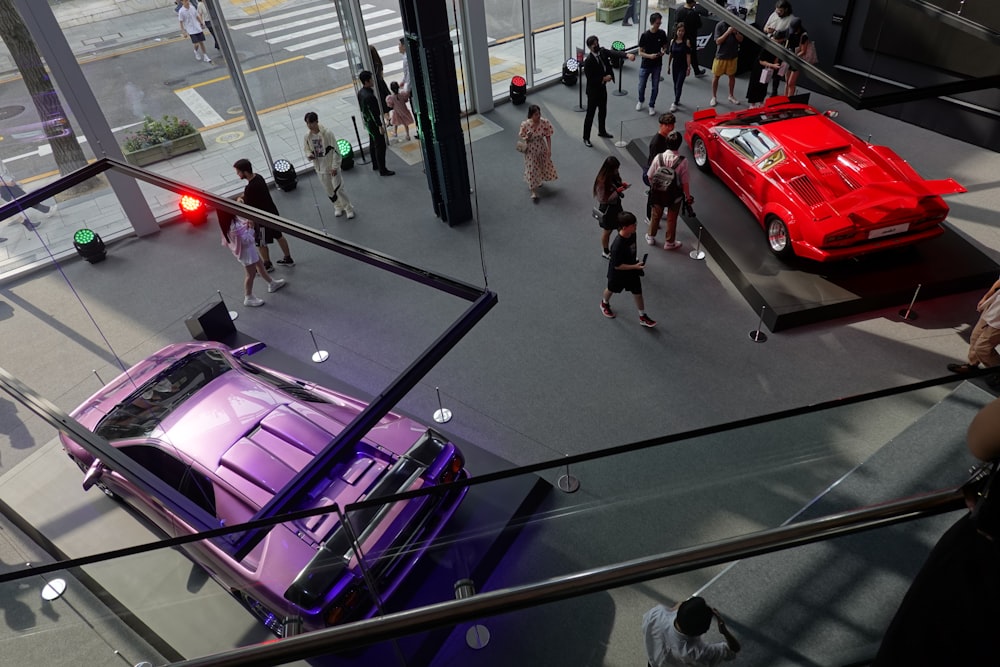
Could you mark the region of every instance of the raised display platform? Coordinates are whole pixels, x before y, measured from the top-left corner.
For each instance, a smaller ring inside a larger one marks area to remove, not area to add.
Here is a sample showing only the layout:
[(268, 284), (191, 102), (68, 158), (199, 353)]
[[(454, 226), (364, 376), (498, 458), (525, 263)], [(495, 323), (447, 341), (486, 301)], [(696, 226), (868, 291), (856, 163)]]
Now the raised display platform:
[[(178, 551), (169, 548), (140, 556), (86, 566), (76, 579), (66, 575), (71, 589), (82, 584), (101, 597), (136, 633), (172, 660), (198, 657), (274, 638), (227, 592)], [(0, 492), (8, 517), (56, 559), (74, 558), (154, 541), (164, 537), (122, 506), (94, 489), (85, 493), (81, 487), (82, 475), (65, 454), (56, 438), (0, 478)], [(439, 537), (387, 604), (387, 613), (455, 598), (454, 583), (467, 577), (480, 584), (488, 578), (517, 535), (524, 516), (531, 514), (552, 486), (534, 474), (470, 487), (468, 494)], [(344, 655), (312, 658), (311, 665), (395, 665), (405, 656), (405, 665), (428, 664), (448, 635), (447, 629), (405, 637)], [(323, 374), (319, 367), (267, 347), (253, 358), (263, 364), (362, 398), (362, 393)], [(473, 476), (513, 468), (512, 464), (472, 444), (454, 439), (465, 455), (468, 469)], [(253, 341), (238, 333), (231, 344), (245, 344)], [(447, 435), (447, 425), (433, 425)], [(431, 419), (420, 419), (421, 423), (434, 424)]]
[[(841, 262), (821, 263), (795, 258), (788, 262), (777, 259), (769, 250), (764, 231), (739, 199), (717, 177), (702, 172), (690, 164), (690, 184), (696, 217), (682, 219), (696, 236), (701, 228), (701, 245), (716, 261), (756, 313), (763, 311), (763, 322), (771, 332), (895, 306), (906, 308), (920, 285), (919, 300), (983, 288), (993, 283), (1000, 272), (1000, 267), (973, 244), (946, 225), (943, 236), (904, 248), (876, 253)], [(641, 168), (645, 163), (650, 137), (631, 141), (627, 149)], [(685, 147), (681, 153), (689, 156)]]

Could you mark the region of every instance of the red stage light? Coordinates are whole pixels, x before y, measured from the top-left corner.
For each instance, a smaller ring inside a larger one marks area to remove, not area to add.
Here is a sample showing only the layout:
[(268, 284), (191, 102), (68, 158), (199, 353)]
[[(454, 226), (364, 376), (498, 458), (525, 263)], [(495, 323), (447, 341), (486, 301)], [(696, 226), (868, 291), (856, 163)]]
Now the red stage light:
[(183, 195), (180, 200), (179, 205), (180, 210), (183, 217), (192, 224), (197, 225), (205, 223), (207, 213), (207, 208), (202, 200), (192, 195)]

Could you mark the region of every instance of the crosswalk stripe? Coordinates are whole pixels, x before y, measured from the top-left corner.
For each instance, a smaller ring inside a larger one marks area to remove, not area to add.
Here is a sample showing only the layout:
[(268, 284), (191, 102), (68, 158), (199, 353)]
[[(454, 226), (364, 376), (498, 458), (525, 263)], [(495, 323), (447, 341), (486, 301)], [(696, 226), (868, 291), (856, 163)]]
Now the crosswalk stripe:
[[(335, 29), (339, 25), (321, 25), (278, 37), (265, 40), (270, 44), (278, 44), (294, 40), (305, 36)], [(365, 15), (365, 19), (395, 14), (390, 10), (380, 10), (369, 15)], [(402, 20), (397, 17), (393, 23), (398, 23)], [(336, 33), (338, 39), (341, 33)], [(366, 26), (366, 30), (370, 28)]]
[[(263, 18), (258, 18), (241, 23), (237, 25), (229, 25), (229, 30), (240, 30), (252, 27), (260, 26), (266, 24), (275, 23), (286, 20), (291, 17), (298, 16), (321, 11), (328, 11), (330, 7), (329, 4), (320, 4), (315, 6), (284, 12)], [(375, 8), (373, 5), (364, 4), (360, 6), (362, 11)]]
[[(317, 60), (326, 57), (339, 54), (345, 52), (345, 47), (342, 45), (340, 46), (306, 55), (305, 57), (312, 60)], [(404, 34), (401, 29), (390, 33), (386, 33), (377, 37), (369, 37), (368, 41), (369, 45), (374, 45), (385, 41), (396, 40)]]
[(219, 124), (225, 121), (200, 94), (193, 88), (185, 88), (175, 92), (178, 96), (188, 107), (195, 115), (203, 126), (207, 126)]
[[(344, 38), (340, 32), (327, 35), (323, 38), (306, 42), (312, 46), (316, 46), (338, 40)], [(391, 26), (398, 26), (401, 20), (398, 16), (390, 20), (372, 24), (366, 26), (366, 30)], [(320, 51), (304, 56), (310, 59), (316, 60), (340, 52), (331, 50)], [(284, 48), (289, 51), (296, 51), (306, 47), (301, 45), (290, 46)], [(402, 31), (400, 30), (392, 35), (396, 37), (402, 36)], [(368, 43), (373, 43), (375, 38), (371, 38)]]
[[(265, 36), (276, 32), (303, 26), (315, 26), (319, 22), (329, 20), (335, 22), (338, 17), (337, 12), (331, 10), (324, 13), (308, 18), (289, 22), (274, 26), (248, 32), (247, 34), (252, 37)], [(330, 25), (321, 25), (322, 28), (328, 28)]]

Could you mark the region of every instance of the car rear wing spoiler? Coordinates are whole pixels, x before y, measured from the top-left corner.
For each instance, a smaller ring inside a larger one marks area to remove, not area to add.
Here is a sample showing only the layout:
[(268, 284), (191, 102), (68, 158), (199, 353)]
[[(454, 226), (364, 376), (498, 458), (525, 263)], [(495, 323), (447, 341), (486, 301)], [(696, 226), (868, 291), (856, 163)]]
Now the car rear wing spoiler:
[(967, 192), (966, 188), (950, 177), (945, 179), (931, 180), (925, 180), (924, 185), (930, 194), (941, 195), (945, 195), (963, 193)]
[[(352, 558), (361, 556), (354, 552), (350, 533), (339, 521), (311, 560), (298, 575), (286, 591), (284, 597), (301, 608), (307, 609), (319, 607), (347, 569)], [(443, 437), (429, 428), (426, 433), (401, 457), (366, 496), (366, 500), (389, 497), (410, 490), (415, 480), (434, 463), (436, 458), (448, 446)], [(389, 505), (367, 505), (351, 513), (350, 520), (358, 534), (358, 540), (363, 543), (368, 535), (388, 514)], [(434, 510), (436, 503), (422, 502), (419, 516), (411, 517), (410, 521), (415, 525), (421, 524), (426, 515)], [(378, 570), (392, 569), (392, 557), (378, 560)], [(407, 554), (403, 544), (393, 544), (393, 549), (398, 557)], [(402, 540), (419, 533), (414, 530), (402, 530), (397, 537)]]
[(693, 115), (693, 120), (698, 121), (715, 118), (718, 115), (716, 110), (712, 108), (696, 110)]

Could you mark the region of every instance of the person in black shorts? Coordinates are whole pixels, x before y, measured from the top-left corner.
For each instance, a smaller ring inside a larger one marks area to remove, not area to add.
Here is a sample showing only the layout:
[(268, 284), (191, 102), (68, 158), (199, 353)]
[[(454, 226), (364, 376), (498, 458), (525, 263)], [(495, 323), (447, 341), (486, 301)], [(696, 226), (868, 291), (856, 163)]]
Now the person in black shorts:
[[(271, 195), (268, 187), (262, 176), (253, 172), (251, 162), (246, 159), (240, 159), (235, 162), (233, 166), (239, 178), (247, 181), (243, 195), (236, 199), (240, 202), (275, 215), (280, 215)], [(276, 241), (283, 253), (283, 258), (277, 260), (277, 264), (291, 268), (295, 263), (290, 254), (290, 250), (287, 242), (280, 231), (264, 226), (262, 239), (260, 226), (257, 226), (255, 240), (267, 271), (273, 271), (273, 266), (269, 258), (269, 251), (267, 245)]]
[(612, 310), (609, 302), (612, 295), (626, 290), (632, 293), (639, 312), (639, 320), (641, 325), (648, 328), (656, 327), (656, 322), (645, 313), (641, 284), (641, 276), (643, 275), (644, 263), (637, 260), (636, 249), (636, 218), (631, 212), (621, 212), (618, 217), (618, 233), (611, 246), (607, 274), (607, 286), (602, 295), (601, 308), (603, 315), (608, 318), (614, 318), (615, 314)]

